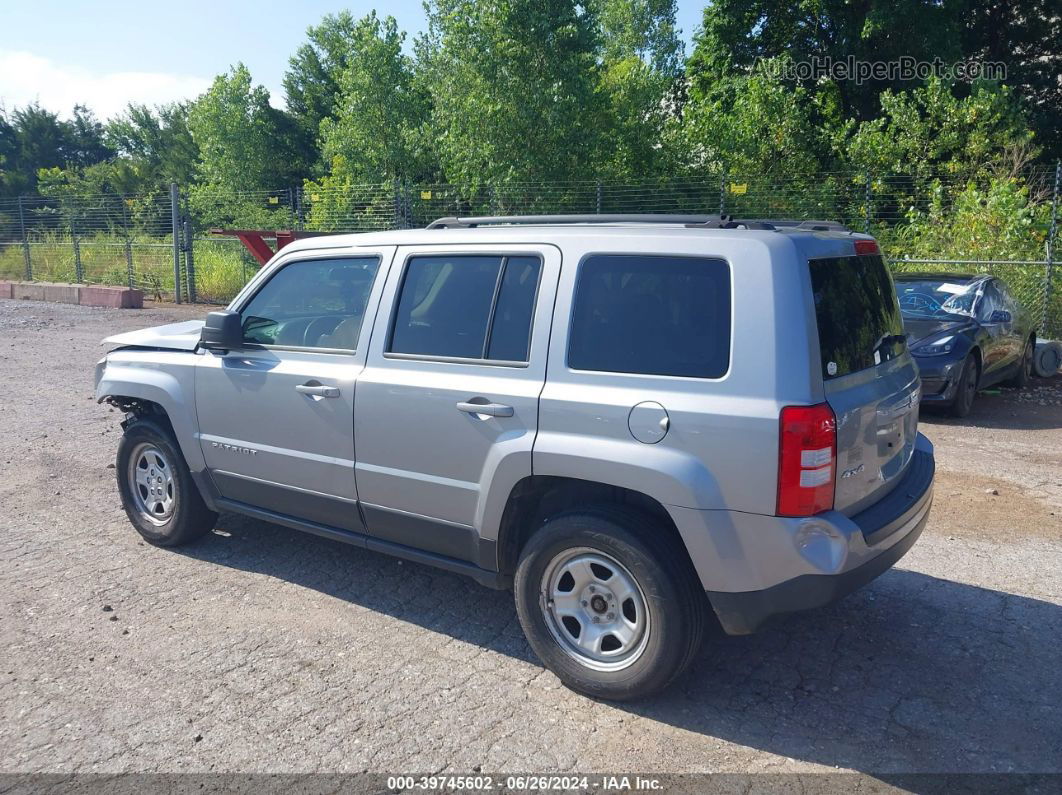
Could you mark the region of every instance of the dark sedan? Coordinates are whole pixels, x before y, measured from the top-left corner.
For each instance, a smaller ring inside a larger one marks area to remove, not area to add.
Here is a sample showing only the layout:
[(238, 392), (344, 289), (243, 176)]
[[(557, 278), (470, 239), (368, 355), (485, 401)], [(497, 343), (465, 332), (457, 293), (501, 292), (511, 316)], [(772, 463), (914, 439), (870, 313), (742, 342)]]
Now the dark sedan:
[(1005, 381), (1016, 387), (1024, 387), (1030, 377), (1035, 339), (1035, 331), (1031, 315), (1013, 297), (1003, 281), (989, 275), (961, 275), (942, 273), (902, 273), (894, 277), (908, 345), (919, 366), (922, 380), (922, 399), (925, 404), (946, 407), (956, 416), (966, 416), (970, 411), (977, 390)]

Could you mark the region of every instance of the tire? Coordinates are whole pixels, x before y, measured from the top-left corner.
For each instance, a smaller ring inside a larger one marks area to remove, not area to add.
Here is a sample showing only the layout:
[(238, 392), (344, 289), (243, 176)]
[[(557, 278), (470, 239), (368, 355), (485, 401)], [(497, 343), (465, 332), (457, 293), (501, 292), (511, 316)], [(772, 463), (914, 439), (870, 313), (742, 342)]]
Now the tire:
[(950, 412), (954, 417), (962, 418), (969, 415), (975, 398), (979, 376), (979, 368), (976, 358), (970, 354), (964, 361), (962, 372), (957, 387), (955, 397), (950, 408)]
[[(521, 553), (514, 584), (517, 612), (525, 635), (540, 660), (570, 689), (591, 697), (624, 701), (650, 696), (671, 684), (689, 665), (701, 644), (709, 604), (681, 543), (660, 528), (658, 520), (637, 510), (602, 507), (561, 514), (548, 520), (528, 541)], [(580, 638), (594, 647), (593, 651), (579, 645)]]
[(1023, 349), (1018, 369), (1015, 375), (1007, 382), (1009, 386), (1019, 389), (1023, 389), (1028, 385), (1033, 369), (1033, 352), (1034, 346), (1032, 340), (1027, 340)]
[(159, 423), (149, 419), (137, 419), (127, 426), (118, 448), (115, 471), (123, 507), (131, 523), (146, 541), (159, 547), (172, 547), (188, 543), (202, 536), (213, 528), (218, 515), (207, 507), (191, 477), (188, 467), (171, 432)]
[(1054, 377), (1062, 366), (1062, 344), (1055, 341), (1040, 340), (1034, 348), (1034, 367), (1037, 376), (1044, 378)]

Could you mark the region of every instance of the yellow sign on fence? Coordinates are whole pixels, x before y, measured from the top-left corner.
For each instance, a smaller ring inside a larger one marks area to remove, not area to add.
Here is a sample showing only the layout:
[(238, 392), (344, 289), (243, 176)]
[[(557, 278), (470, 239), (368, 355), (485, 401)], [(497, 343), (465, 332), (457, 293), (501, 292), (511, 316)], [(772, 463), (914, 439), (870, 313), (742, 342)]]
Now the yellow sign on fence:
[(748, 183), (743, 183), (739, 184), (737, 183), (730, 183), (729, 190), (731, 194), (742, 195), (746, 194), (748, 189)]
[(423, 200), (432, 200), (432, 190), (420, 190), (420, 198)]

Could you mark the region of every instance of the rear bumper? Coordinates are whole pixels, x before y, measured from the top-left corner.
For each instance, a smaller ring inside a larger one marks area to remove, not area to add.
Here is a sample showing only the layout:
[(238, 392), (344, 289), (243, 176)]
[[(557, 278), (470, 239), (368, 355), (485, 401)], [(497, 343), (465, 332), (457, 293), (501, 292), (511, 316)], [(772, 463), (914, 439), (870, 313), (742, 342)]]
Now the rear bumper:
[[(913, 546), (927, 522), (932, 502), (935, 467), (931, 443), (920, 435), (911, 463), (902, 481), (884, 498), (855, 516), (847, 517), (834, 510), (803, 520), (791, 520), (769, 517), (783, 526), (796, 553), (785, 560), (761, 561), (761, 568), (771, 571), (776, 582), (755, 590), (706, 588), (706, 593), (724, 629), (730, 634), (747, 634), (753, 632), (772, 616), (823, 606), (842, 597), (874, 579), (893, 565)], [(804, 571), (778, 580), (777, 573), (786, 566)]]

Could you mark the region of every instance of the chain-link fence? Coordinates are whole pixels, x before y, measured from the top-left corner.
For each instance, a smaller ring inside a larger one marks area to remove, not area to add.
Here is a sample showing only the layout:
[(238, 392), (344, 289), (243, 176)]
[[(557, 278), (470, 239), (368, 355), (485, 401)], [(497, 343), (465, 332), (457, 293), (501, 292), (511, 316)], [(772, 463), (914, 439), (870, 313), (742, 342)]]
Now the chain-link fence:
[(211, 228), (248, 228), (281, 231), (352, 232), (421, 227), (442, 216), (560, 213), (686, 213), (725, 214), (740, 218), (830, 219), (879, 238), (895, 269), (988, 272), (1001, 276), (1039, 320), (1043, 333), (1062, 338), (1062, 285), (1053, 273), (1057, 253), (1060, 167), (1026, 169), (1011, 177), (979, 178), (953, 174), (907, 175), (837, 172), (782, 176), (722, 173), (691, 179), (662, 178), (631, 183), (610, 181), (532, 182), (472, 187), (398, 182), (296, 187), (270, 191), (225, 191), (201, 187), (135, 196), (24, 197), (0, 200), (0, 278), (131, 285), (145, 291), (148, 298), (215, 303), (228, 302), (257, 270), (260, 264), (235, 237), (211, 235)]

